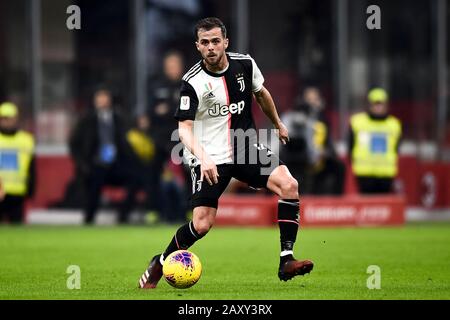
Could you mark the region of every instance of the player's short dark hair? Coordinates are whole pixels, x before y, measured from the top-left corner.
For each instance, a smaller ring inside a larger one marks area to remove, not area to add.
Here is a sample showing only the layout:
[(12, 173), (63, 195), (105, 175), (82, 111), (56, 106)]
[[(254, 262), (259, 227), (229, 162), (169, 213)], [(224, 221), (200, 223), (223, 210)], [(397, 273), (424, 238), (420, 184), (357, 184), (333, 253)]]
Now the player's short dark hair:
[(198, 21), (195, 26), (195, 38), (198, 39), (198, 31), (201, 29), (208, 31), (214, 28), (218, 27), (222, 30), (221, 31), (223, 37), (226, 38), (227, 34), (227, 31), (225, 26), (221, 20), (215, 17), (208, 17)]

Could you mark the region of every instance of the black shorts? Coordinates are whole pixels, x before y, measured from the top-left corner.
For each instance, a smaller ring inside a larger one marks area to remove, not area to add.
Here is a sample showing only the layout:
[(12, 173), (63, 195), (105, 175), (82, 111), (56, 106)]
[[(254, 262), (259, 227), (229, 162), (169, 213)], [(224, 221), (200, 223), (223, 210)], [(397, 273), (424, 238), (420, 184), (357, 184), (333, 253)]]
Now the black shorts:
[(256, 147), (258, 156), (256, 161), (248, 161), (248, 158), (243, 164), (241, 160), (230, 163), (217, 165), (217, 169), (219, 175), (217, 184), (209, 185), (205, 178), (201, 182), (200, 177), (200, 165), (191, 167), (192, 189), (191, 201), (192, 209), (199, 206), (203, 206), (217, 208), (219, 198), (230, 182), (232, 177), (242, 182), (246, 183), (251, 187), (257, 189), (262, 188), (266, 188), (269, 177), (272, 171), (277, 167), (284, 164), (280, 159), (265, 146), (258, 144)]

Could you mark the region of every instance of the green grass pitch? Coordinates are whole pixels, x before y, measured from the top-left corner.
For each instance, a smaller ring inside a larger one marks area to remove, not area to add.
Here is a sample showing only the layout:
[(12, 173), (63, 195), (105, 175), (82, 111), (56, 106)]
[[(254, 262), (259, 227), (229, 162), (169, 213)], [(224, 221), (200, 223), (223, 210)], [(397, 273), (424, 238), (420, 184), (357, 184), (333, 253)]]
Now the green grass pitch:
[[(278, 281), (277, 273), (279, 245), (277, 228), (213, 228), (209, 234), (190, 249), (199, 256), (203, 266), (203, 273), (199, 282), (193, 287), (183, 290), (173, 289), (163, 279), (156, 290), (137, 290), (137, 283), (150, 258), (164, 248), (176, 230), (177, 226), (139, 227), (54, 227), (46, 226), (0, 227), (0, 299), (203, 299), (365, 299), (450, 299), (450, 223), (427, 223), (388, 228), (307, 228), (300, 230), (295, 250), (297, 259), (311, 258), (316, 264), (311, 274), (285, 282)], [(371, 265), (378, 265), (381, 271), (381, 289), (369, 290), (366, 285), (368, 277), (367, 268)], [(67, 285), (69, 265), (79, 265), (81, 272), (81, 290), (68, 290)]]

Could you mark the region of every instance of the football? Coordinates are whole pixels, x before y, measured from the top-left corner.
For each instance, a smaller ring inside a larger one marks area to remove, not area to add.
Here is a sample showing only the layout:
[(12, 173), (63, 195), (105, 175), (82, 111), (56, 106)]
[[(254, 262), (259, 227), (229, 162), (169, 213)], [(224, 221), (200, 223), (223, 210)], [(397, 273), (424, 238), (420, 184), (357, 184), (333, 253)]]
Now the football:
[(202, 266), (200, 261), (198, 257), (193, 253), (189, 251), (185, 250), (179, 250), (170, 254), (165, 260), (163, 266), (163, 275), (166, 281), (172, 286), (179, 289), (183, 289), (188, 288), (192, 286), (197, 283), (200, 278), (202, 271)]

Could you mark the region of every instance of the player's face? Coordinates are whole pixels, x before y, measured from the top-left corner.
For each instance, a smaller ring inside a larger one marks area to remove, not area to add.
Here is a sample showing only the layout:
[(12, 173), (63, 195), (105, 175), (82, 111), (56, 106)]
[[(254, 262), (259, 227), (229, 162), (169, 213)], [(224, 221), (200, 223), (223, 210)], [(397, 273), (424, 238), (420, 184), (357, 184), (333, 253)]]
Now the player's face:
[(196, 43), (197, 49), (201, 53), (202, 57), (207, 64), (214, 67), (220, 65), (220, 63), (224, 61), (225, 51), (228, 46), (228, 39), (223, 37), (220, 27), (217, 27), (207, 31), (201, 28), (198, 32), (198, 39)]

